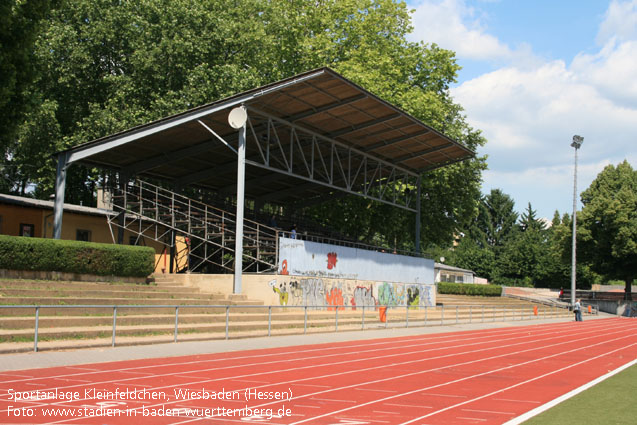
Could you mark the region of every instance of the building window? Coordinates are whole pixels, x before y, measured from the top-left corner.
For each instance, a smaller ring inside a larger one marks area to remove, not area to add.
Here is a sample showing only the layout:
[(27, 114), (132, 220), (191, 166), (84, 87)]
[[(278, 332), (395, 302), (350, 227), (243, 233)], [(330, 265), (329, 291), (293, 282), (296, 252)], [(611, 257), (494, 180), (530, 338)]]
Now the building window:
[(77, 241), (81, 241), (90, 242), (91, 240), (91, 231), (89, 230), (77, 229), (76, 232), (76, 239)]
[(20, 236), (29, 237), (34, 237), (34, 225), (32, 224), (27, 224), (21, 223), (20, 226), (20, 230), (19, 234)]

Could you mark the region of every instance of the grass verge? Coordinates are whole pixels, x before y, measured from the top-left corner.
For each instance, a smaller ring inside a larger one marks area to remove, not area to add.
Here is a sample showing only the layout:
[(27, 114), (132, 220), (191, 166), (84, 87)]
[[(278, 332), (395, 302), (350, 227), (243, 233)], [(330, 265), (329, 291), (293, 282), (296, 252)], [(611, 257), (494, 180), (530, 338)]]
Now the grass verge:
[(613, 425), (637, 424), (637, 404), (634, 397), (637, 393), (637, 364), (617, 374), (611, 377), (589, 389), (532, 418), (524, 423), (524, 425), (561, 425), (571, 423), (579, 423)]

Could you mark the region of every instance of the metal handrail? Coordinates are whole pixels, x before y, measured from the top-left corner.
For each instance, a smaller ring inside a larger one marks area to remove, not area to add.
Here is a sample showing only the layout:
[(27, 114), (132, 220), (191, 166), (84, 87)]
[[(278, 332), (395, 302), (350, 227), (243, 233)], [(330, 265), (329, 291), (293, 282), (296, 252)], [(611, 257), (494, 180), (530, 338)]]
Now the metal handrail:
[[(379, 320), (387, 328), (389, 324), (388, 310), (405, 310), (405, 318), (396, 320), (396, 316), (392, 316), (392, 327), (409, 327), (419, 323), (423, 326), (449, 323), (454, 320), (453, 316), (445, 315), (445, 310), (455, 309), (455, 323), (474, 323), (474, 311), (479, 310), (480, 323), (490, 319), (494, 322), (501, 318), (503, 321), (510, 320), (521, 320), (545, 317), (558, 317), (559, 306), (552, 306), (552, 309), (536, 309), (530, 310), (529, 306), (513, 305), (461, 305), (419, 306), (405, 305), (401, 306), (389, 305), (367, 305), (357, 306), (335, 305), (290, 306), (274, 305), (217, 305), (195, 304), (169, 305), (115, 305), (89, 304), (85, 305), (0, 305), (0, 309), (35, 309), (34, 352), (38, 352), (38, 338), (40, 314), (40, 309), (55, 308), (69, 309), (90, 308), (100, 308), (112, 310), (113, 323), (112, 328), (112, 339), (111, 346), (116, 347), (117, 310), (144, 308), (165, 308), (174, 309), (175, 313), (174, 342), (178, 342), (179, 314), (180, 309), (194, 308), (215, 309), (225, 311), (225, 339), (229, 339), (230, 309), (268, 309), (268, 330), (267, 335), (271, 336), (273, 309), (287, 310), (302, 309), (304, 313), (303, 334), (307, 333), (308, 323), (308, 311), (327, 312), (334, 311), (335, 319), (335, 331), (338, 331), (339, 312), (348, 309), (355, 311), (361, 310), (361, 331), (370, 327), (365, 321), (365, 311), (379, 311)], [(432, 322), (429, 314), (430, 310), (437, 311), (440, 307), (440, 317), (439, 321)], [(415, 310), (424, 314), (424, 319), (412, 317), (410, 322), (410, 312)], [(598, 314), (599, 310), (595, 309), (594, 314)], [(468, 309), (468, 322), (466, 319)], [(384, 314), (380, 312), (384, 308)]]
[[(235, 214), (176, 193), (169, 190), (141, 180), (137, 180), (132, 184), (126, 185), (120, 195), (115, 195), (114, 200), (122, 198), (124, 205), (114, 202), (113, 207), (123, 214), (121, 224), (119, 214), (108, 218), (109, 226), (122, 227), (131, 231), (148, 237), (147, 231), (154, 226), (155, 232), (154, 241), (172, 246), (173, 240), (167, 243), (164, 239), (171, 231), (185, 235), (193, 243), (188, 252), (191, 257), (200, 261), (190, 271), (202, 264), (209, 262), (229, 271), (234, 270), (222, 260), (218, 263), (211, 260), (212, 256), (221, 252), (234, 253), (234, 247), (228, 244), (229, 240), (234, 240), (236, 219)], [(244, 219), (244, 245), (256, 249), (253, 254), (250, 249), (244, 251), (244, 257), (252, 260), (246, 264), (246, 270), (254, 264), (265, 266), (268, 271), (276, 270), (278, 263), (278, 250), (274, 249), (269, 256), (263, 256), (264, 251), (268, 252), (269, 243), (277, 244), (279, 231), (273, 228), (249, 219)], [(221, 235), (221, 241), (213, 240), (212, 234)], [(203, 235), (196, 232), (195, 228), (204, 229)], [(209, 227), (217, 229), (210, 234)], [(163, 220), (163, 216), (170, 217), (170, 220)], [(158, 226), (162, 227), (162, 232), (157, 231)], [(199, 250), (203, 250), (203, 254), (198, 254)], [(148, 223), (145, 228), (143, 223)], [(209, 245), (213, 248), (208, 250)]]

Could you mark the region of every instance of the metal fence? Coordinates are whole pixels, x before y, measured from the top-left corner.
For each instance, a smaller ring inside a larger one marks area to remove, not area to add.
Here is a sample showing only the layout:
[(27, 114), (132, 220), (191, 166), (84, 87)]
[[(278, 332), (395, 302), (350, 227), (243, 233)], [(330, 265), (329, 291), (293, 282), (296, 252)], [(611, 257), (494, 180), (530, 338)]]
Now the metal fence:
[[(520, 321), (563, 316), (566, 309), (556, 306), (540, 305), (535, 307), (516, 305), (442, 305), (433, 307), (421, 306), (364, 306), (327, 305), (319, 306), (279, 306), (213, 305), (0, 305), (0, 311), (10, 309), (32, 309), (35, 315), (34, 334), (34, 351), (38, 352), (38, 339), (41, 311), (49, 309), (103, 309), (112, 312), (112, 347), (116, 345), (118, 311), (126, 310), (128, 312), (138, 309), (174, 309), (174, 330), (173, 341), (178, 342), (180, 311), (191, 309), (208, 310), (218, 316), (225, 311), (225, 339), (230, 339), (231, 310), (241, 310), (241, 313), (253, 309), (267, 315), (267, 336), (272, 336), (273, 314), (284, 312), (303, 311), (303, 325), (293, 319), (285, 322), (306, 335), (311, 324), (312, 315), (333, 316), (334, 331), (339, 331), (339, 315), (342, 321), (347, 318), (347, 324), (341, 323), (341, 328), (362, 330), (381, 327), (388, 328), (427, 326), (504, 321)], [(352, 325), (352, 318), (361, 321)], [(598, 310), (594, 309), (588, 313), (598, 314)]]

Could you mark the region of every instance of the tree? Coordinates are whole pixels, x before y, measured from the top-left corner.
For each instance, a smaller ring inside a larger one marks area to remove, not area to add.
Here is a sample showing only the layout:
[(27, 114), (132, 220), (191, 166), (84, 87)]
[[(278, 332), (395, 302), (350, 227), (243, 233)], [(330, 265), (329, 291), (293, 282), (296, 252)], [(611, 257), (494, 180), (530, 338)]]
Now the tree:
[[(484, 138), (467, 124), (460, 106), (453, 103), (449, 91), (459, 68), (452, 52), (435, 46), (407, 41), (411, 28), (410, 14), (405, 3), (386, 0), (136, 0), (121, 2), (106, 0), (74, 0), (53, 11), (46, 27), (35, 43), (34, 56), (38, 69), (37, 77), (30, 88), (39, 106), (32, 111), (4, 152), (22, 187), (35, 184), (37, 197), (47, 197), (52, 193), (55, 170), (53, 162), (35, 158), (34, 153), (46, 159), (50, 153), (104, 136), (320, 66), (329, 66), (379, 96), (475, 150), (485, 143)], [(480, 157), (424, 175), (422, 195), (422, 241), (450, 241), (460, 226), (475, 214), (482, 170), (486, 168), (485, 158)], [(387, 206), (343, 197), (325, 218), (341, 230), (350, 231), (357, 220), (374, 231), (359, 237), (369, 240), (379, 240), (380, 229), (387, 232), (385, 242), (413, 248), (413, 214), (388, 210)], [(97, 171), (73, 165), (67, 176), (67, 202), (91, 205), (94, 185), (101, 178)], [(337, 217), (344, 210), (350, 215)]]
[(578, 251), (583, 259), (591, 263), (591, 268), (609, 279), (618, 279), (625, 282), (626, 299), (632, 299), (632, 282), (637, 276), (637, 170), (636, 172), (626, 160), (616, 166), (608, 165), (581, 195), (583, 206), (582, 212), (578, 216)]
[(477, 216), (471, 225), (467, 227), (467, 234), (479, 244), (484, 247), (492, 248), (501, 247), (514, 230), (518, 215), (514, 210), (514, 202), (512, 198), (499, 189), (492, 189), (490, 193), (481, 199)]
[(486, 278), (491, 281), (496, 277), (495, 273), (495, 255), (493, 249), (482, 248), (473, 240), (464, 236), (453, 250), (450, 256), (450, 263), (457, 267), (471, 270), (475, 272), (477, 276)]
[(0, 5), (0, 151), (2, 155), (0, 170), (0, 191), (7, 192), (18, 190), (25, 187), (26, 182), (20, 170), (10, 163), (12, 150), (15, 146), (15, 136), (24, 114), (37, 103), (37, 99), (31, 96), (27, 89), (37, 74), (33, 53), (34, 44), (41, 29), (43, 20), (52, 7), (56, 7), (59, 2), (55, 0), (5, 0)]

